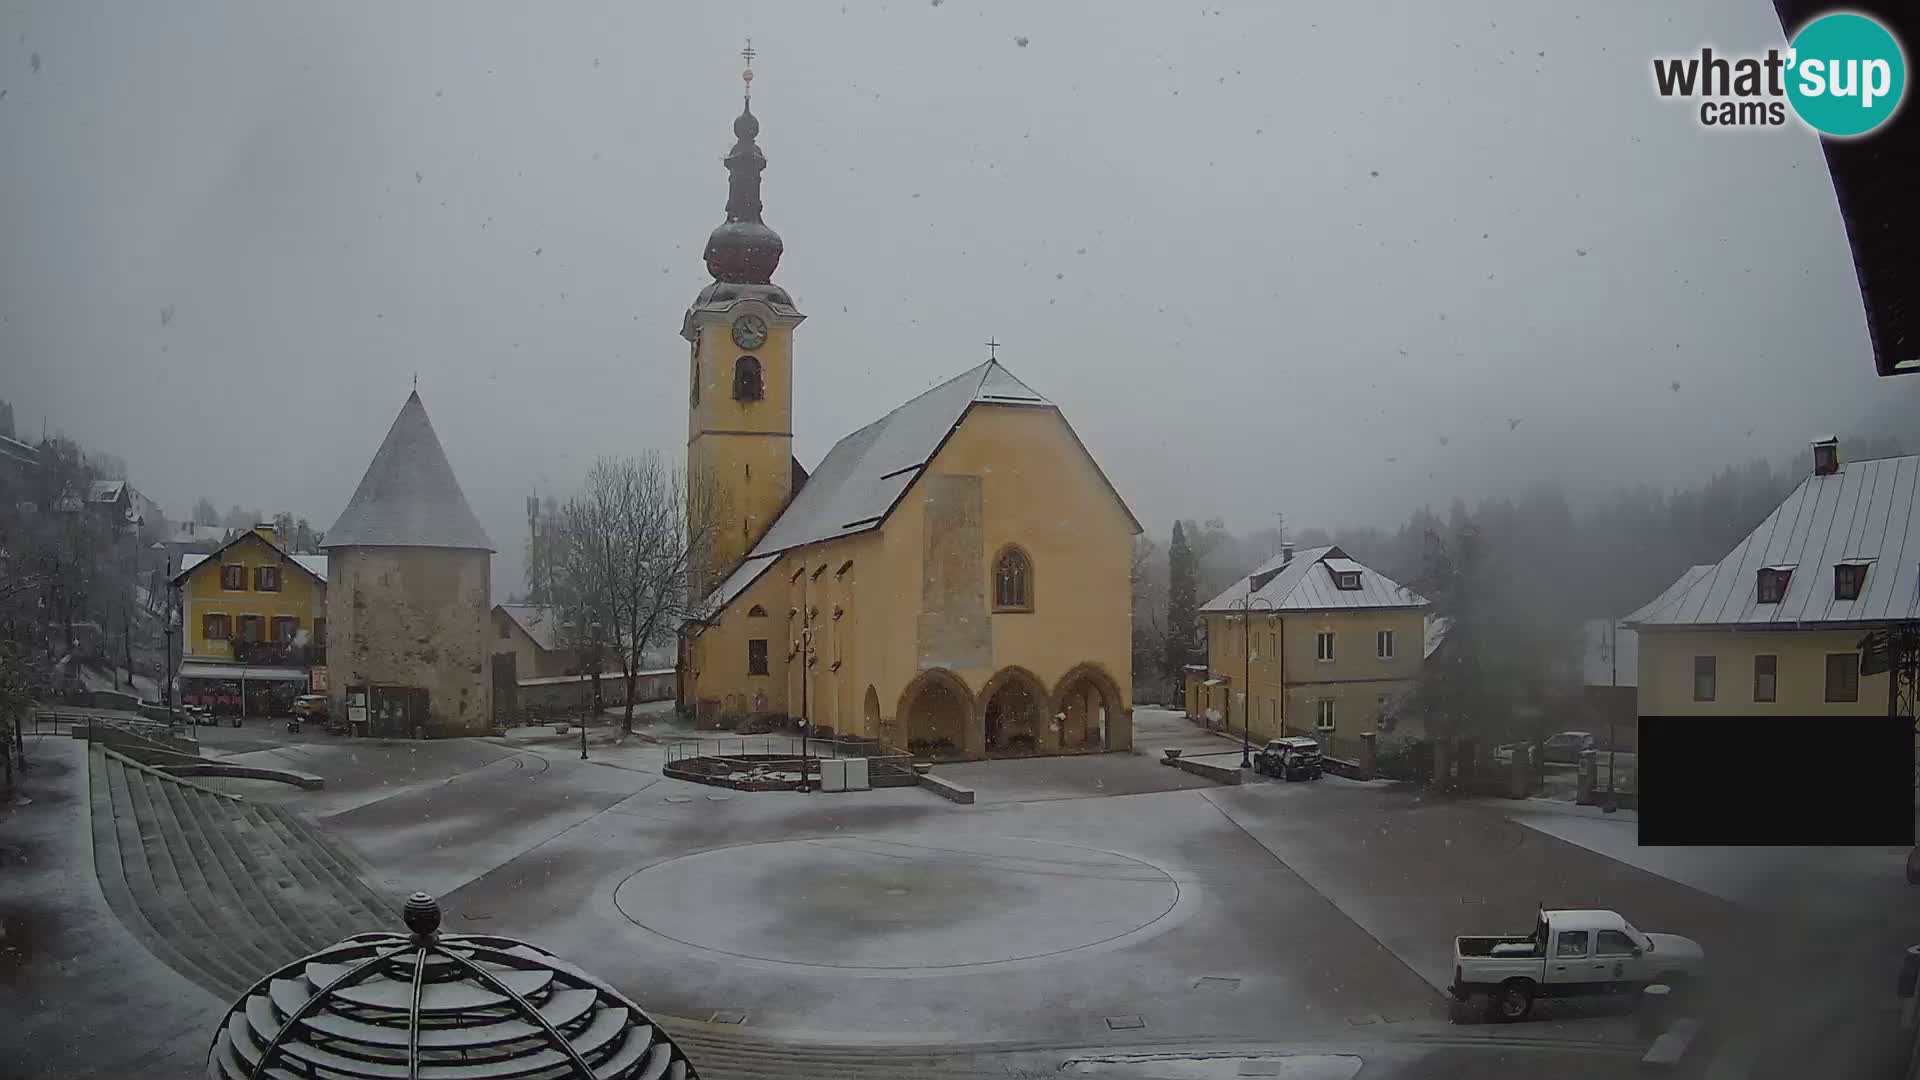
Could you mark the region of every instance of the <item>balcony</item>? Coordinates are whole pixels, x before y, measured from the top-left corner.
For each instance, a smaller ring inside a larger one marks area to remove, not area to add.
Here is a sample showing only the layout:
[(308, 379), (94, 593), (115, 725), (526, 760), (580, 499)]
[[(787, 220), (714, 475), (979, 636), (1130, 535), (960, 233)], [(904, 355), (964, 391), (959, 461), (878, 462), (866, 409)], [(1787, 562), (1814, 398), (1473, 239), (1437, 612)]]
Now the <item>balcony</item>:
[(326, 664), (325, 645), (235, 640), (230, 643), (234, 662), (242, 664), (260, 666), (315, 667)]

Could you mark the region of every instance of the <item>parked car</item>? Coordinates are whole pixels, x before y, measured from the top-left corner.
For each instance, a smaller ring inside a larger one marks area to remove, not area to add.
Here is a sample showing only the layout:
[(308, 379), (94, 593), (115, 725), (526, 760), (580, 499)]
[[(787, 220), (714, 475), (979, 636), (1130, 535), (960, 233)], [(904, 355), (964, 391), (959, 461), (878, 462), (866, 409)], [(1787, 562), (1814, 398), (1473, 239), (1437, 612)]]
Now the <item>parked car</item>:
[(329, 698), (324, 694), (307, 694), (296, 697), (291, 706), (291, 715), (298, 719), (326, 719), (330, 714)]
[[(1593, 734), (1582, 731), (1563, 731), (1547, 737), (1542, 744), (1542, 757), (1544, 762), (1551, 763), (1578, 764), (1580, 752), (1591, 749), (1600, 749), (1600, 743)], [(1510, 762), (1516, 749), (1532, 747), (1531, 739), (1502, 745), (1495, 750), (1495, 759)]]
[(1257, 773), (1287, 780), (1316, 780), (1323, 774), (1324, 762), (1323, 752), (1317, 741), (1309, 737), (1298, 736), (1270, 740), (1254, 755), (1253, 766)]
[(1699, 944), (1683, 936), (1640, 932), (1616, 912), (1601, 910), (1542, 910), (1534, 928), (1526, 935), (1456, 937), (1454, 981), (1449, 990), (1456, 1001), (1465, 1002), (1477, 994), (1490, 996), (1492, 1016), (1503, 1021), (1525, 1020), (1536, 997), (1560, 997), (1614, 993), (1635, 993), (1655, 981), (1673, 986), (1704, 973), (1704, 952)]

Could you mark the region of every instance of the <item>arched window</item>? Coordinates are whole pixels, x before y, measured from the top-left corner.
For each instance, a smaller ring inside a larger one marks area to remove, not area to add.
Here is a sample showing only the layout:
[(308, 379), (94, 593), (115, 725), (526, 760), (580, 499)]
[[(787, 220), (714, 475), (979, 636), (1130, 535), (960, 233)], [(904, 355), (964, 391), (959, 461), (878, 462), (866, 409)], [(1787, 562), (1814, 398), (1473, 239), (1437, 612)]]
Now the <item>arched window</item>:
[(996, 558), (994, 566), (994, 607), (996, 611), (1032, 611), (1032, 567), (1028, 556), (1017, 547), (1008, 547)]
[(756, 604), (751, 607), (747, 613), (748, 617), (753, 618), (763, 618), (767, 617), (767, 613), (764, 607)]
[(761, 364), (755, 356), (743, 355), (736, 360), (733, 384), (733, 399), (744, 401), (754, 401), (761, 400), (763, 396), (763, 384)]

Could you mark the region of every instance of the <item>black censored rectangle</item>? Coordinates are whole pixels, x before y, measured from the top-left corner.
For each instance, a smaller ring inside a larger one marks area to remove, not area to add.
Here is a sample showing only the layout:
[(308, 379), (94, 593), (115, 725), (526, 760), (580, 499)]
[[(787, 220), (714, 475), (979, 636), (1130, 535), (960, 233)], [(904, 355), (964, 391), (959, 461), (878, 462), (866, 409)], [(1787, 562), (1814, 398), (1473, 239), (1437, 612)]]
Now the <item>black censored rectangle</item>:
[(1639, 723), (1636, 762), (1640, 845), (1911, 846), (1915, 836), (1915, 736), (1909, 721), (1881, 716), (1641, 717)]

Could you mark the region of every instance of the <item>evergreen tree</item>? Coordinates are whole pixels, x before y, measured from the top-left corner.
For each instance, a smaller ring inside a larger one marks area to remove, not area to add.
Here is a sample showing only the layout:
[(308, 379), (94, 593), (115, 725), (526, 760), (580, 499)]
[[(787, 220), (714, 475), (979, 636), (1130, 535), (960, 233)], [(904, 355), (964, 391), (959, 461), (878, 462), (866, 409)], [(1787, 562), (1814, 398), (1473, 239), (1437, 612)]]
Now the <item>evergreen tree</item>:
[(1166, 665), (1168, 676), (1178, 683), (1183, 679), (1183, 669), (1198, 657), (1197, 630), (1197, 588), (1198, 562), (1180, 522), (1176, 521), (1173, 527), (1169, 549), (1169, 585), (1166, 636)]

